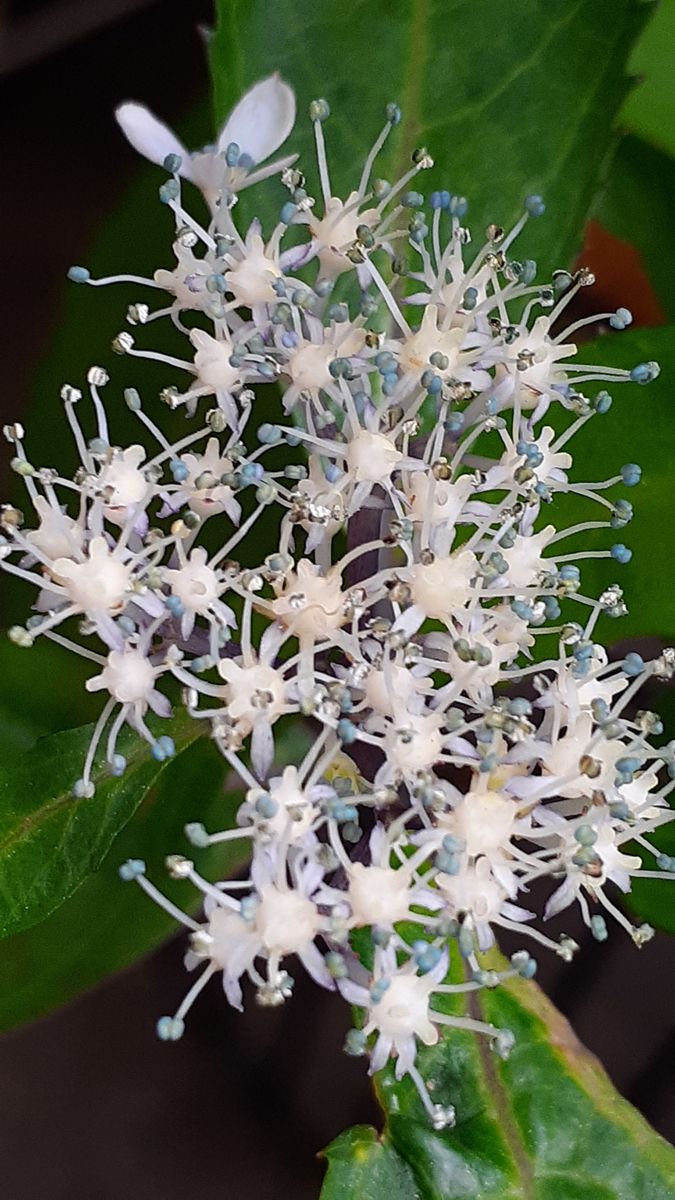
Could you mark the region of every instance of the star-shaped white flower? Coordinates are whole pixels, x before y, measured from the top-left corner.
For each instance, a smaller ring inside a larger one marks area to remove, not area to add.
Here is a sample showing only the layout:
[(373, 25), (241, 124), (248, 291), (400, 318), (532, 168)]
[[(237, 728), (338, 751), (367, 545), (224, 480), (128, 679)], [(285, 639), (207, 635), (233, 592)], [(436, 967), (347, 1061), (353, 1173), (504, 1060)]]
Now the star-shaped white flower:
[[(289, 166), (297, 156), (292, 155), (260, 167), (289, 136), (295, 121), (296, 106), (294, 91), (276, 73), (251, 87), (233, 109), (219, 133), (214, 145), (198, 152), (190, 153), (169, 127), (162, 122), (142, 104), (132, 101), (121, 104), (116, 110), (116, 118), (129, 143), (141, 154), (152, 162), (162, 166), (168, 155), (177, 155), (181, 160), (178, 174), (196, 184), (213, 208), (223, 184), (231, 192), (239, 191)], [(225, 154), (231, 145), (239, 149), (238, 161), (232, 164), (226, 161)]]

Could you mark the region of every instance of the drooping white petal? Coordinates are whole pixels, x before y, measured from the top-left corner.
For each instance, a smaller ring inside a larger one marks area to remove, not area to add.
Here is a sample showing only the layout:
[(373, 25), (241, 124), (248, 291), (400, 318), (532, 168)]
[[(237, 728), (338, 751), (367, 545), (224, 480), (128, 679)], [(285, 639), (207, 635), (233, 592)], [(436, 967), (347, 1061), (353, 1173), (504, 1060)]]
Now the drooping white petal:
[(236, 143), (242, 152), (250, 156), (255, 163), (260, 163), (269, 157), (289, 136), (295, 120), (296, 107), (294, 91), (275, 74), (253, 86), (240, 100), (228, 118), (218, 138), (218, 149), (223, 152), (230, 143)]
[(125, 136), (134, 149), (152, 162), (161, 166), (169, 154), (179, 155), (181, 159), (181, 167), (179, 172), (184, 178), (192, 179), (192, 173), (189, 153), (171, 129), (157, 118), (153, 113), (142, 104), (131, 101), (119, 105), (115, 111), (115, 116)]

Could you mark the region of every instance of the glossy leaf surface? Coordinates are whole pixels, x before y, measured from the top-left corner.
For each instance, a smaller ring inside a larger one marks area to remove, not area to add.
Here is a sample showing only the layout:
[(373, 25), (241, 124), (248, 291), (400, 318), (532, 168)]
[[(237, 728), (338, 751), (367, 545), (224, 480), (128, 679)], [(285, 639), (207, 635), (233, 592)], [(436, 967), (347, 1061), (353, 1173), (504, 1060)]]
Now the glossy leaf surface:
[[(210, 50), (217, 124), (221, 124), (240, 95), (255, 81), (276, 70), (297, 90), (298, 123), (282, 152), (298, 151), (312, 191), (317, 185), (312, 130), (307, 114), (310, 100), (325, 96), (333, 112), (325, 127), (333, 191), (341, 196), (357, 186), (365, 156), (383, 125), (385, 104), (393, 99), (402, 106), (403, 119), (378, 161), (375, 174), (393, 181), (410, 168), (412, 150), (425, 143), (436, 161), (434, 169), (418, 176), (415, 185), (423, 193), (443, 187), (470, 200), (469, 218), (477, 238), (490, 221), (508, 226), (520, 215), (526, 194), (544, 194), (548, 207), (547, 220), (531, 224), (518, 251), (538, 259), (542, 273), (569, 264), (578, 248), (600, 168), (610, 149), (613, 120), (630, 87), (625, 67), (632, 44), (650, 12), (640, 0), (584, 0), (552, 7), (546, 0), (520, 0), (506, 9), (500, 0), (401, 0), (337, 5), (325, 0), (291, 0), (271, 6), (263, 0), (217, 0), (218, 23)], [(267, 203), (264, 192), (254, 188), (239, 201), (248, 217)], [(278, 181), (266, 190), (276, 198), (276, 207), (262, 207), (263, 214), (274, 222), (287, 195)]]
[[(73, 795), (73, 782), (80, 777), (92, 730), (91, 725), (46, 736), (24, 755), (7, 756), (0, 766), (0, 937), (39, 922), (71, 895), (88, 874), (99, 866), (114, 838), (149, 793), (169, 764), (154, 760), (146, 743), (128, 730), (119, 739), (119, 750), (127, 759), (127, 771), (119, 778), (113, 777), (99, 756), (91, 776), (97, 791), (91, 799)], [(200, 735), (199, 724), (183, 715), (163, 724), (161, 733), (172, 732), (179, 753)]]
[[(212, 744), (204, 738), (189, 747), (156, 779), (131, 821), (115, 839), (104, 862), (61, 907), (42, 922), (0, 941), (0, 1029), (7, 1029), (57, 1007), (116, 970), (126, 967), (179, 929), (175, 921), (131, 884), (121, 882), (117, 868), (128, 858), (143, 858), (150, 876), (173, 902), (194, 913), (200, 898), (190, 884), (169, 879), (164, 866), (166, 853), (190, 851), (183, 830), (188, 821), (197, 819), (213, 830), (230, 827), (242, 796), (238, 790), (226, 792), (222, 759)], [(249, 845), (245, 842), (228, 842), (199, 853), (198, 868), (210, 877), (228, 877), (246, 858)], [(176, 946), (176, 971), (181, 971), (181, 948)]]
[(401, 1200), (592, 1200), (669, 1200), (675, 1193), (675, 1153), (614, 1090), (602, 1067), (577, 1041), (569, 1026), (534, 984), (518, 980), (469, 1000), (455, 998), (443, 1008), (455, 1015), (469, 1015), (514, 1032), (516, 1045), (505, 1063), (493, 1053), (486, 1038), (457, 1029), (445, 1034), (436, 1047), (420, 1051), (418, 1064), (438, 1103), (455, 1105), (458, 1119), (454, 1130), (433, 1131), (411, 1080), (396, 1081), (389, 1067), (377, 1079), (377, 1090), (387, 1119), (381, 1143), (361, 1129), (352, 1132), (353, 1142), (345, 1135), (327, 1152), (330, 1167), (322, 1200), (340, 1200), (355, 1195), (364, 1161), (369, 1157), (382, 1173), (382, 1185), (372, 1196), (400, 1195)]

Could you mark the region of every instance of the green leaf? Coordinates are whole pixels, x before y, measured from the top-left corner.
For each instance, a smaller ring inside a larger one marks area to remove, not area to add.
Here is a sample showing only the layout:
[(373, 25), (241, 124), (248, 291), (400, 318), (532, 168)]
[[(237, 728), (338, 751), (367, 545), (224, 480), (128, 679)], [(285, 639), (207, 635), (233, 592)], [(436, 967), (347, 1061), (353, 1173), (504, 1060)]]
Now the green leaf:
[[(523, 238), (522, 251), (537, 258), (543, 273), (572, 262), (600, 168), (610, 147), (612, 122), (630, 86), (624, 69), (632, 45), (650, 11), (640, 0), (583, 0), (552, 6), (545, 0), (524, 0), (506, 10), (502, 1), (375, 0), (342, 6), (328, 0), (216, 0), (217, 26), (210, 48), (216, 119), (220, 124), (245, 88), (276, 69), (297, 89), (299, 121), (286, 149), (298, 150), (312, 190), (316, 185), (312, 132), (306, 111), (312, 98), (326, 96), (333, 112), (325, 127), (333, 190), (341, 195), (357, 186), (363, 160), (383, 124), (385, 103), (398, 99), (404, 117), (377, 163), (376, 174), (394, 181), (409, 168), (413, 149), (426, 142), (438, 165), (417, 179), (421, 191), (442, 187), (469, 197), (471, 223), (477, 232), (491, 221), (509, 225), (521, 214), (524, 195), (541, 192), (549, 205), (547, 219), (533, 223)], [(279, 183), (243, 194), (239, 205), (249, 217), (269, 195), (277, 196), (274, 220), (286, 195)], [(377, 71), (373, 70), (374, 47), (377, 51)]]
[[(470, 1015), (514, 1032), (516, 1045), (506, 1063), (495, 1056), (484, 1037), (458, 1030), (445, 1033), (436, 1047), (420, 1050), (418, 1064), (438, 1103), (455, 1105), (457, 1116), (456, 1128), (437, 1133), (431, 1126), (410, 1078), (397, 1083), (390, 1067), (379, 1075), (376, 1086), (387, 1120), (378, 1155), (396, 1153), (395, 1166), (409, 1165), (418, 1191), (400, 1190), (405, 1200), (416, 1195), (423, 1200), (671, 1200), (675, 1192), (675, 1153), (614, 1090), (601, 1065), (580, 1045), (569, 1026), (534, 984), (518, 980), (467, 999), (454, 997), (446, 1008), (455, 1014)], [(348, 1188), (357, 1168), (356, 1156), (370, 1152), (364, 1131), (359, 1130), (352, 1149), (343, 1135), (327, 1178), (332, 1187), (321, 1199), (353, 1195)], [(396, 1195), (389, 1177), (374, 1196)]]
[[(644, 469), (640, 485), (629, 489), (620, 483), (604, 494), (611, 500), (623, 496), (634, 505), (635, 519), (624, 529), (584, 533), (582, 542), (587, 550), (607, 549), (615, 542), (623, 542), (634, 552), (630, 562), (623, 566), (609, 559), (590, 559), (581, 563), (582, 593), (597, 596), (608, 583), (618, 582), (624, 590), (629, 615), (617, 620), (601, 619), (598, 638), (605, 643), (646, 634), (670, 639), (675, 633), (675, 619), (664, 535), (675, 524), (675, 492), (672, 486), (672, 459), (675, 442), (673, 418), (672, 381), (675, 375), (675, 332), (670, 326), (608, 335), (582, 347), (583, 361), (628, 368), (642, 361), (655, 359), (662, 365), (661, 377), (646, 387), (620, 384), (610, 389), (615, 401), (608, 415), (591, 419), (568, 446), (575, 462), (569, 477), (579, 481), (615, 477), (623, 464), (637, 462)], [(584, 519), (604, 519), (595, 505), (573, 496), (555, 498), (557, 527)], [(575, 538), (574, 548), (580, 548), (580, 537)]]
[(411, 1169), (396, 1152), (387, 1140), (378, 1138), (376, 1131), (370, 1127), (358, 1126), (343, 1132), (330, 1146), (326, 1152), (328, 1167), (326, 1178), (321, 1194), (321, 1200), (379, 1200), (383, 1197), (393, 1200), (419, 1200), (420, 1194), (415, 1184)]
[[(187, 911), (195, 911), (200, 897), (189, 884), (167, 877), (163, 863), (168, 852), (185, 850), (184, 824), (191, 819), (199, 819), (210, 829), (232, 827), (241, 796), (235, 791), (224, 792), (223, 760), (209, 740), (201, 739), (178, 756), (149, 789), (136, 814), (114, 841), (102, 867), (87, 878), (74, 895), (46, 920), (0, 942), (0, 1029), (4, 1030), (34, 1018), (62, 1004), (111, 973), (127, 966), (177, 930), (176, 921), (141, 893), (140, 888), (120, 881), (117, 867), (129, 857), (145, 859), (149, 876), (159, 882), (167, 897)], [(219, 844), (199, 853), (199, 869), (210, 877), (227, 877), (247, 856), (247, 844), (237, 841)], [(180, 972), (180, 952), (177, 948), (176, 965)], [(159, 1015), (163, 999), (157, 996)]]
[(628, 97), (621, 113), (622, 123), (633, 132), (638, 134), (671, 155), (675, 154), (675, 0), (662, 0), (653, 6), (653, 16), (636, 46), (630, 61), (630, 70), (644, 78), (639, 87)]
[[(670, 244), (675, 216), (675, 160), (637, 137), (629, 136), (622, 140), (612, 161), (608, 179), (593, 214), (604, 228), (633, 248), (637, 255), (637, 265), (642, 267), (666, 317), (675, 320), (675, 275), (672, 258), (664, 249)], [(644, 303), (644, 297), (627, 294), (624, 299), (628, 307)], [(601, 278), (598, 284), (601, 290), (604, 282)], [(648, 320), (657, 321), (653, 314)]]
[[(100, 699), (86, 692), (84, 684), (91, 672), (91, 666), (84, 658), (77, 658), (59, 646), (44, 639), (34, 652), (18, 647), (0, 636), (0, 762), (9, 754), (28, 750), (40, 736), (65, 727), (72, 727), (86, 723), (100, 707)], [(54, 679), (59, 679), (59, 688), (54, 687)]]
[[(55, 910), (101, 862), (117, 833), (125, 825), (166, 768), (166, 763), (158, 763), (150, 754), (147, 744), (129, 729), (119, 736), (119, 752), (127, 757), (128, 768), (119, 779), (111, 776), (99, 754), (91, 777), (98, 789), (91, 800), (73, 795), (73, 782), (80, 777), (93, 726), (87, 726), (44, 737), (27, 753), (0, 763), (0, 937), (28, 927)], [(172, 734), (179, 753), (200, 735), (199, 724), (182, 714), (171, 722), (163, 722), (161, 732)]]

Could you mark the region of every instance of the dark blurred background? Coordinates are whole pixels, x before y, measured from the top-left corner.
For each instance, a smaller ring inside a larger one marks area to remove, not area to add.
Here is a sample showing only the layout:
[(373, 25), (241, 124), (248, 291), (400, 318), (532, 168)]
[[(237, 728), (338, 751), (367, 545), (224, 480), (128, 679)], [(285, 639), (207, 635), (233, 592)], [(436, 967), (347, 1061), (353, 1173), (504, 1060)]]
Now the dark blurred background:
[[(315, 1198), (323, 1171), (316, 1154), (345, 1127), (359, 1121), (378, 1123), (362, 1064), (338, 1053), (350, 1018), (344, 1007), (299, 977), (294, 1001), (283, 1010), (233, 1013), (214, 983), (192, 1012), (184, 1040), (174, 1046), (156, 1042), (153, 1031), (157, 1015), (174, 1010), (184, 987), (181, 944), (178, 940), (58, 1013), (0, 1040), (0, 1176), (4, 1200), (118, 1200), (175, 1200)], [(15, 419), (30, 408), (33, 370), (59, 321), (67, 266), (82, 261), (100, 223), (115, 209), (136, 171), (136, 161), (111, 118), (114, 105), (124, 98), (139, 98), (172, 123), (191, 110), (207, 86), (201, 27), (211, 20), (210, 4), (196, 0), (145, 3), (141, 0), (6, 0), (0, 15), (0, 81), (4, 174), (2, 193), (2, 420)], [(591, 943), (567, 913), (563, 927), (582, 942), (582, 951), (571, 967), (540, 957), (540, 980), (587, 1046), (599, 1055), (618, 1087), (664, 1135), (675, 1139), (672, 997), (675, 986), (675, 944), (663, 934), (639, 953), (617, 928), (606, 945)], [(104, 343), (116, 330), (101, 330)]]

